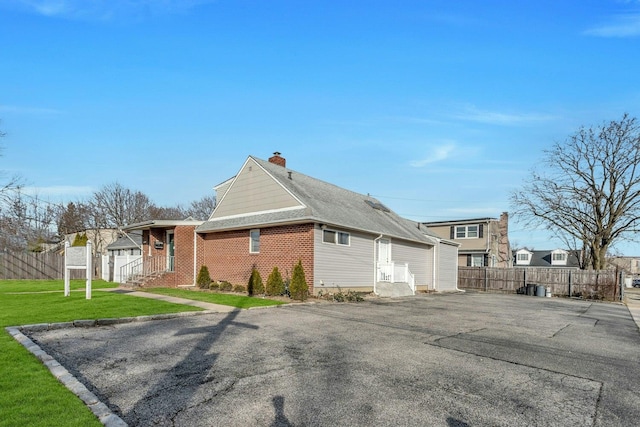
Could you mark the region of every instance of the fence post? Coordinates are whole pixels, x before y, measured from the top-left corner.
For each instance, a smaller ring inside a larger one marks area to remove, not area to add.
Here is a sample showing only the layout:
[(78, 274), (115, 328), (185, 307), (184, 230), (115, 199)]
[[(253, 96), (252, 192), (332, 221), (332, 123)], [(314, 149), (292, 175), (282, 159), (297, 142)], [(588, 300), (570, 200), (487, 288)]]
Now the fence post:
[(487, 270), (489, 268), (485, 267), (484, 268), (484, 284), (485, 292), (489, 291), (488, 290)]
[(571, 284), (572, 278), (572, 272), (573, 271), (569, 270), (568, 277), (568, 297), (571, 297), (572, 295), (572, 282)]

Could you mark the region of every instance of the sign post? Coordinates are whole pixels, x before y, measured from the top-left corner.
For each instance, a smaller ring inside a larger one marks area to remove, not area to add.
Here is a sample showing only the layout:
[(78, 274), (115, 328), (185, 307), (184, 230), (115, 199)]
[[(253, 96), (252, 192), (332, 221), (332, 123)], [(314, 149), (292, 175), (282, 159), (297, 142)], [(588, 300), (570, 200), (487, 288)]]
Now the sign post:
[(91, 242), (88, 240), (86, 246), (70, 246), (69, 242), (65, 242), (65, 258), (64, 281), (64, 296), (66, 297), (70, 296), (70, 270), (84, 269), (86, 273), (85, 289), (86, 291), (86, 299), (91, 299), (92, 257)]

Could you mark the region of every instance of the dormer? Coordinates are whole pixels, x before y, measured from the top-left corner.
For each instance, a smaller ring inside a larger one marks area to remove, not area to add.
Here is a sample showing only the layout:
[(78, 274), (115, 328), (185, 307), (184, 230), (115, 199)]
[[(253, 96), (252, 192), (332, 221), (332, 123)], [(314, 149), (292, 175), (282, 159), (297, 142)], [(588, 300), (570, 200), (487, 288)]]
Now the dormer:
[(533, 253), (529, 251), (526, 249), (521, 249), (517, 251), (516, 252), (515, 257), (516, 261), (516, 265), (529, 265), (532, 259)]
[(567, 265), (568, 253), (567, 251), (560, 249), (556, 249), (551, 252), (551, 264), (555, 266), (563, 266)]

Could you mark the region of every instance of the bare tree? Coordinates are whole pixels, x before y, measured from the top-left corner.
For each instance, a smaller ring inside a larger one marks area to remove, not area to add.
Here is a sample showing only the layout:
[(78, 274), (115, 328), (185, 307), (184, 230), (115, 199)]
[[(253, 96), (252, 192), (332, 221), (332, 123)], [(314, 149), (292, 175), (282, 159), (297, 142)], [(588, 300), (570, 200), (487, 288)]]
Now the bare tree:
[(43, 244), (52, 241), (55, 236), (54, 228), (57, 206), (41, 199), (37, 196), (26, 195), (17, 189), (8, 193), (5, 198), (4, 208), (0, 217), (0, 223), (2, 230), (0, 237), (0, 243), (3, 250), (20, 251), (25, 250), (37, 252), (43, 250)]
[(190, 206), (186, 210), (187, 215), (185, 216), (190, 216), (197, 220), (205, 221), (209, 219), (209, 218), (216, 206), (216, 200), (215, 196), (211, 195), (209, 196), (205, 196), (198, 200), (191, 202)]
[(86, 203), (78, 201), (79, 202), (69, 202), (66, 206), (61, 205), (57, 214), (57, 218), (56, 220), (58, 232), (61, 236), (80, 231), (83, 231), (92, 227), (91, 214), (92, 207)]
[(181, 206), (169, 207), (159, 207), (154, 205), (150, 209), (150, 218), (157, 219), (172, 219), (179, 220), (183, 219), (188, 216), (188, 215)]
[[(12, 176), (4, 182), (0, 186), (0, 212), (2, 212), (2, 202), (8, 202), (7, 196), (11, 190), (20, 190), (22, 180), (16, 176)], [(0, 138), (6, 137), (6, 133), (0, 130)], [(0, 172), (0, 178), (4, 181), (5, 177), (4, 172)], [(4, 147), (0, 145), (0, 153), (3, 151)]]
[(636, 120), (625, 113), (621, 120), (609, 122), (595, 127), (581, 128), (564, 142), (555, 143), (552, 148), (544, 151), (545, 155), (540, 170), (533, 170), (522, 188), (512, 193), (511, 200), (516, 218), (528, 225), (545, 228), (553, 232), (567, 243), (573, 243), (576, 247), (568, 249), (584, 249), (585, 258), (593, 269), (605, 269), (607, 251), (614, 242), (626, 239), (634, 239), (640, 225), (640, 130)]
[(138, 191), (134, 191), (124, 187), (118, 182), (106, 185), (98, 191), (94, 193), (93, 197), (95, 222), (102, 227), (110, 227), (117, 228), (145, 220), (150, 219), (151, 216), (150, 211), (153, 206), (148, 196)]

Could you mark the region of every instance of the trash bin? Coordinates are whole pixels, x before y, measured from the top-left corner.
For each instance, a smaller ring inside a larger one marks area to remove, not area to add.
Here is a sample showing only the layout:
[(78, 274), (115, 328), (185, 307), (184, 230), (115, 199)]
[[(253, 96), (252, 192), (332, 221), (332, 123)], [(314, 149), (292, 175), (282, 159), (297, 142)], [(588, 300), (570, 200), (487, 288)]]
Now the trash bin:
[(530, 296), (534, 296), (535, 294), (535, 285), (533, 284), (527, 284), (526, 287), (526, 295)]
[(551, 287), (546, 287), (546, 295), (544, 296), (548, 297), (551, 297)]
[(537, 285), (536, 288), (536, 294), (534, 294), (538, 297), (545, 297), (546, 291), (546, 290), (545, 286), (541, 285)]

